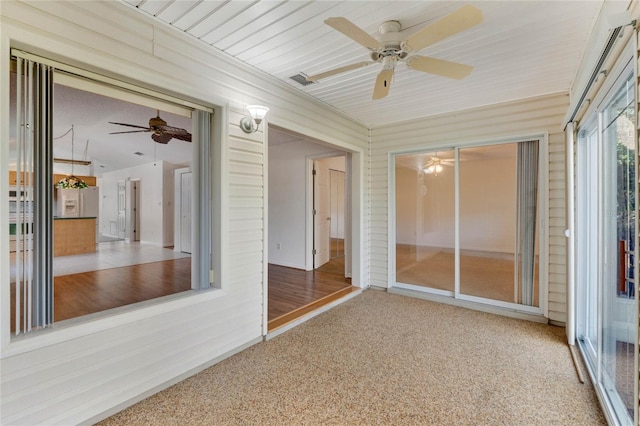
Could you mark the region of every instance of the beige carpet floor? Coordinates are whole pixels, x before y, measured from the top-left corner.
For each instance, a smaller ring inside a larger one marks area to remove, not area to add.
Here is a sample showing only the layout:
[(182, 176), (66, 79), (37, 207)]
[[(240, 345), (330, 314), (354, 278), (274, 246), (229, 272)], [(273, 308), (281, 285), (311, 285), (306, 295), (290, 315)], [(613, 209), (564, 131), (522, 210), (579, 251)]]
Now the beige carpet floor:
[(564, 329), (376, 291), (369, 291), (269, 341), (258, 344), (206, 370), (103, 421), (101, 426), (114, 425), (606, 425), (591, 384), (579, 384), (564, 337)]

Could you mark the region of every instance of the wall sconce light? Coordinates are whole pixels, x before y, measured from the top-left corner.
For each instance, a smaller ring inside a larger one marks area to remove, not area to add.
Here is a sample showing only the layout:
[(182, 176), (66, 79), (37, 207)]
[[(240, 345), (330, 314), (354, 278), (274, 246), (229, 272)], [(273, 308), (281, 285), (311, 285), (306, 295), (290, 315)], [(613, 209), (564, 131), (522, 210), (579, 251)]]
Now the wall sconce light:
[(258, 105), (248, 105), (247, 108), (250, 114), (250, 117), (243, 117), (240, 122), (240, 128), (246, 133), (253, 133), (257, 131), (259, 125), (262, 121), (266, 115), (270, 108), (264, 106)]

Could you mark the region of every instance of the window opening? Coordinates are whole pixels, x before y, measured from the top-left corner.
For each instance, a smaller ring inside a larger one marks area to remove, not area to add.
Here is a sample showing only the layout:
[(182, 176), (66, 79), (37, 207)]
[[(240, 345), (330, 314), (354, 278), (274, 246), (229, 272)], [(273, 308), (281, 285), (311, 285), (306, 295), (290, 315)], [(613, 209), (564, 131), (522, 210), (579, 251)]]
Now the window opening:
[[(155, 99), (147, 93), (138, 94), (99, 82), (57, 72), (56, 67), (21, 57), (21, 52), (12, 51), (11, 94), (10, 196), (11, 332), (16, 335), (51, 325), (55, 322), (184, 291), (208, 288), (212, 261), (211, 198), (211, 112), (171, 104), (165, 99)], [(181, 211), (192, 211), (190, 233), (196, 247), (192, 253), (174, 250), (175, 227)], [(174, 191), (174, 173), (186, 167), (193, 169), (193, 184), (180, 190), (192, 192), (182, 197)], [(190, 208), (180, 209), (180, 199), (190, 203)]]

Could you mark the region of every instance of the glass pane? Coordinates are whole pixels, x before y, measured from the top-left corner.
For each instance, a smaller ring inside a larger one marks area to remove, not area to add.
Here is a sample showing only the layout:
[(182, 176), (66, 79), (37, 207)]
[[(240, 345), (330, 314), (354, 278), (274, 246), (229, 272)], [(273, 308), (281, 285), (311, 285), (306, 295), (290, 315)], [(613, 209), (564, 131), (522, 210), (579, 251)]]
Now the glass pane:
[(193, 144), (191, 140), (192, 117), (177, 114), (66, 85), (55, 84), (54, 113), (53, 170), (55, 187), (53, 191), (53, 267), (55, 291), (55, 320), (59, 321), (176, 293), (191, 290), (192, 220), (194, 216), (191, 208)]
[(597, 345), (597, 305), (599, 252), (598, 235), (598, 213), (599, 209), (598, 196), (598, 172), (594, 172), (599, 169), (598, 158), (597, 131), (595, 127), (582, 132), (578, 142), (577, 158), (576, 195), (577, 207), (575, 244), (577, 257), (576, 280), (578, 298), (578, 336), (584, 344), (589, 361), (594, 365), (596, 359)]
[(455, 258), (454, 254), (455, 236), (455, 155), (454, 150), (396, 156), (396, 282), (411, 284), (453, 292), (455, 285)]
[[(523, 258), (528, 252), (529, 269), (533, 275), (530, 279), (528, 293), (533, 301), (527, 304), (538, 306), (538, 229), (537, 198), (535, 194), (527, 209), (533, 210), (528, 220), (533, 220), (535, 224), (525, 223), (518, 228), (518, 182), (524, 180), (518, 177), (518, 143), (506, 144), (460, 149), (460, 290), (462, 294), (486, 298), (511, 303), (522, 303), (523, 289), (517, 285), (521, 281)], [(516, 245), (522, 249), (524, 236), (518, 231), (524, 229), (524, 225), (531, 225), (534, 232), (530, 234), (529, 249), (520, 251), (520, 256), (516, 256)], [(520, 260), (516, 269), (516, 258)], [(534, 165), (538, 165), (536, 156)], [(535, 176), (529, 178), (536, 180)], [(522, 161), (527, 161), (526, 156)]]
[(603, 297), (601, 382), (621, 422), (626, 423), (632, 421), (635, 404), (633, 396), (634, 390), (634, 360), (637, 318), (635, 314), (635, 280), (633, 266), (635, 247), (635, 216), (636, 212), (635, 191), (635, 133), (633, 81), (630, 77), (603, 112), (604, 184), (604, 242), (607, 248), (605, 252), (603, 280)]

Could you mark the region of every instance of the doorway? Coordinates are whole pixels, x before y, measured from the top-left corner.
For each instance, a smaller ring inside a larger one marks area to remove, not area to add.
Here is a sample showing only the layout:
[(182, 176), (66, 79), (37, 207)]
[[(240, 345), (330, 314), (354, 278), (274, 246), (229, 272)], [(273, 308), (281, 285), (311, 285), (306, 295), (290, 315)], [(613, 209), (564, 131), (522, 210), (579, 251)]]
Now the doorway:
[(345, 236), (344, 229), (345, 213), (344, 215), (345, 197), (345, 172), (338, 170), (330, 170), (331, 179), (331, 228), (330, 235), (331, 239), (330, 256), (331, 260), (338, 258), (344, 257), (344, 242)]
[(126, 185), (127, 202), (126, 205), (126, 215), (127, 221), (125, 242), (135, 242), (140, 241), (141, 226), (140, 217), (141, 184), (140, 179), (130, 179)]
[[(267, 331), (272, 331), (285, 324), (353, 292), (350, 282), (345, 277), (351, 254), (349, 247), (351, 202), (348, 189), (351, 181), (350, 173), (352, 158), (350, 154), (316, 140), (278, 128), (269, 126), (268, 150), (268, 227), (267, 314), (268, 320)], [(335, 267), (336, 262), (341, 262), (337, 270), (327, 271), (323, 268)], [(314, 238), (320, 246), (314, 248)], [(314, 216), (323, 219), (314, 222)], [(318, 179), (314, 181), (313, 169)], [(314, 263), (323, 267), (314, 267)]]
[(317, 159), (313, 161), (312, 179), (313, 183), (313, 247), (312, 251), (313, 257), (313, 270), (342, 274), (346, 277), (345, 262), (345, 170), (345, 155), (336, 156)]
[(193, 227), (192, 222), (192, 208), (193, 174), (190, 168), (181, 168), (174, 171), (175, 204), (174, 219), (174, 250), (178, 252), (187, 253), (191, 254), (192, 250)]

